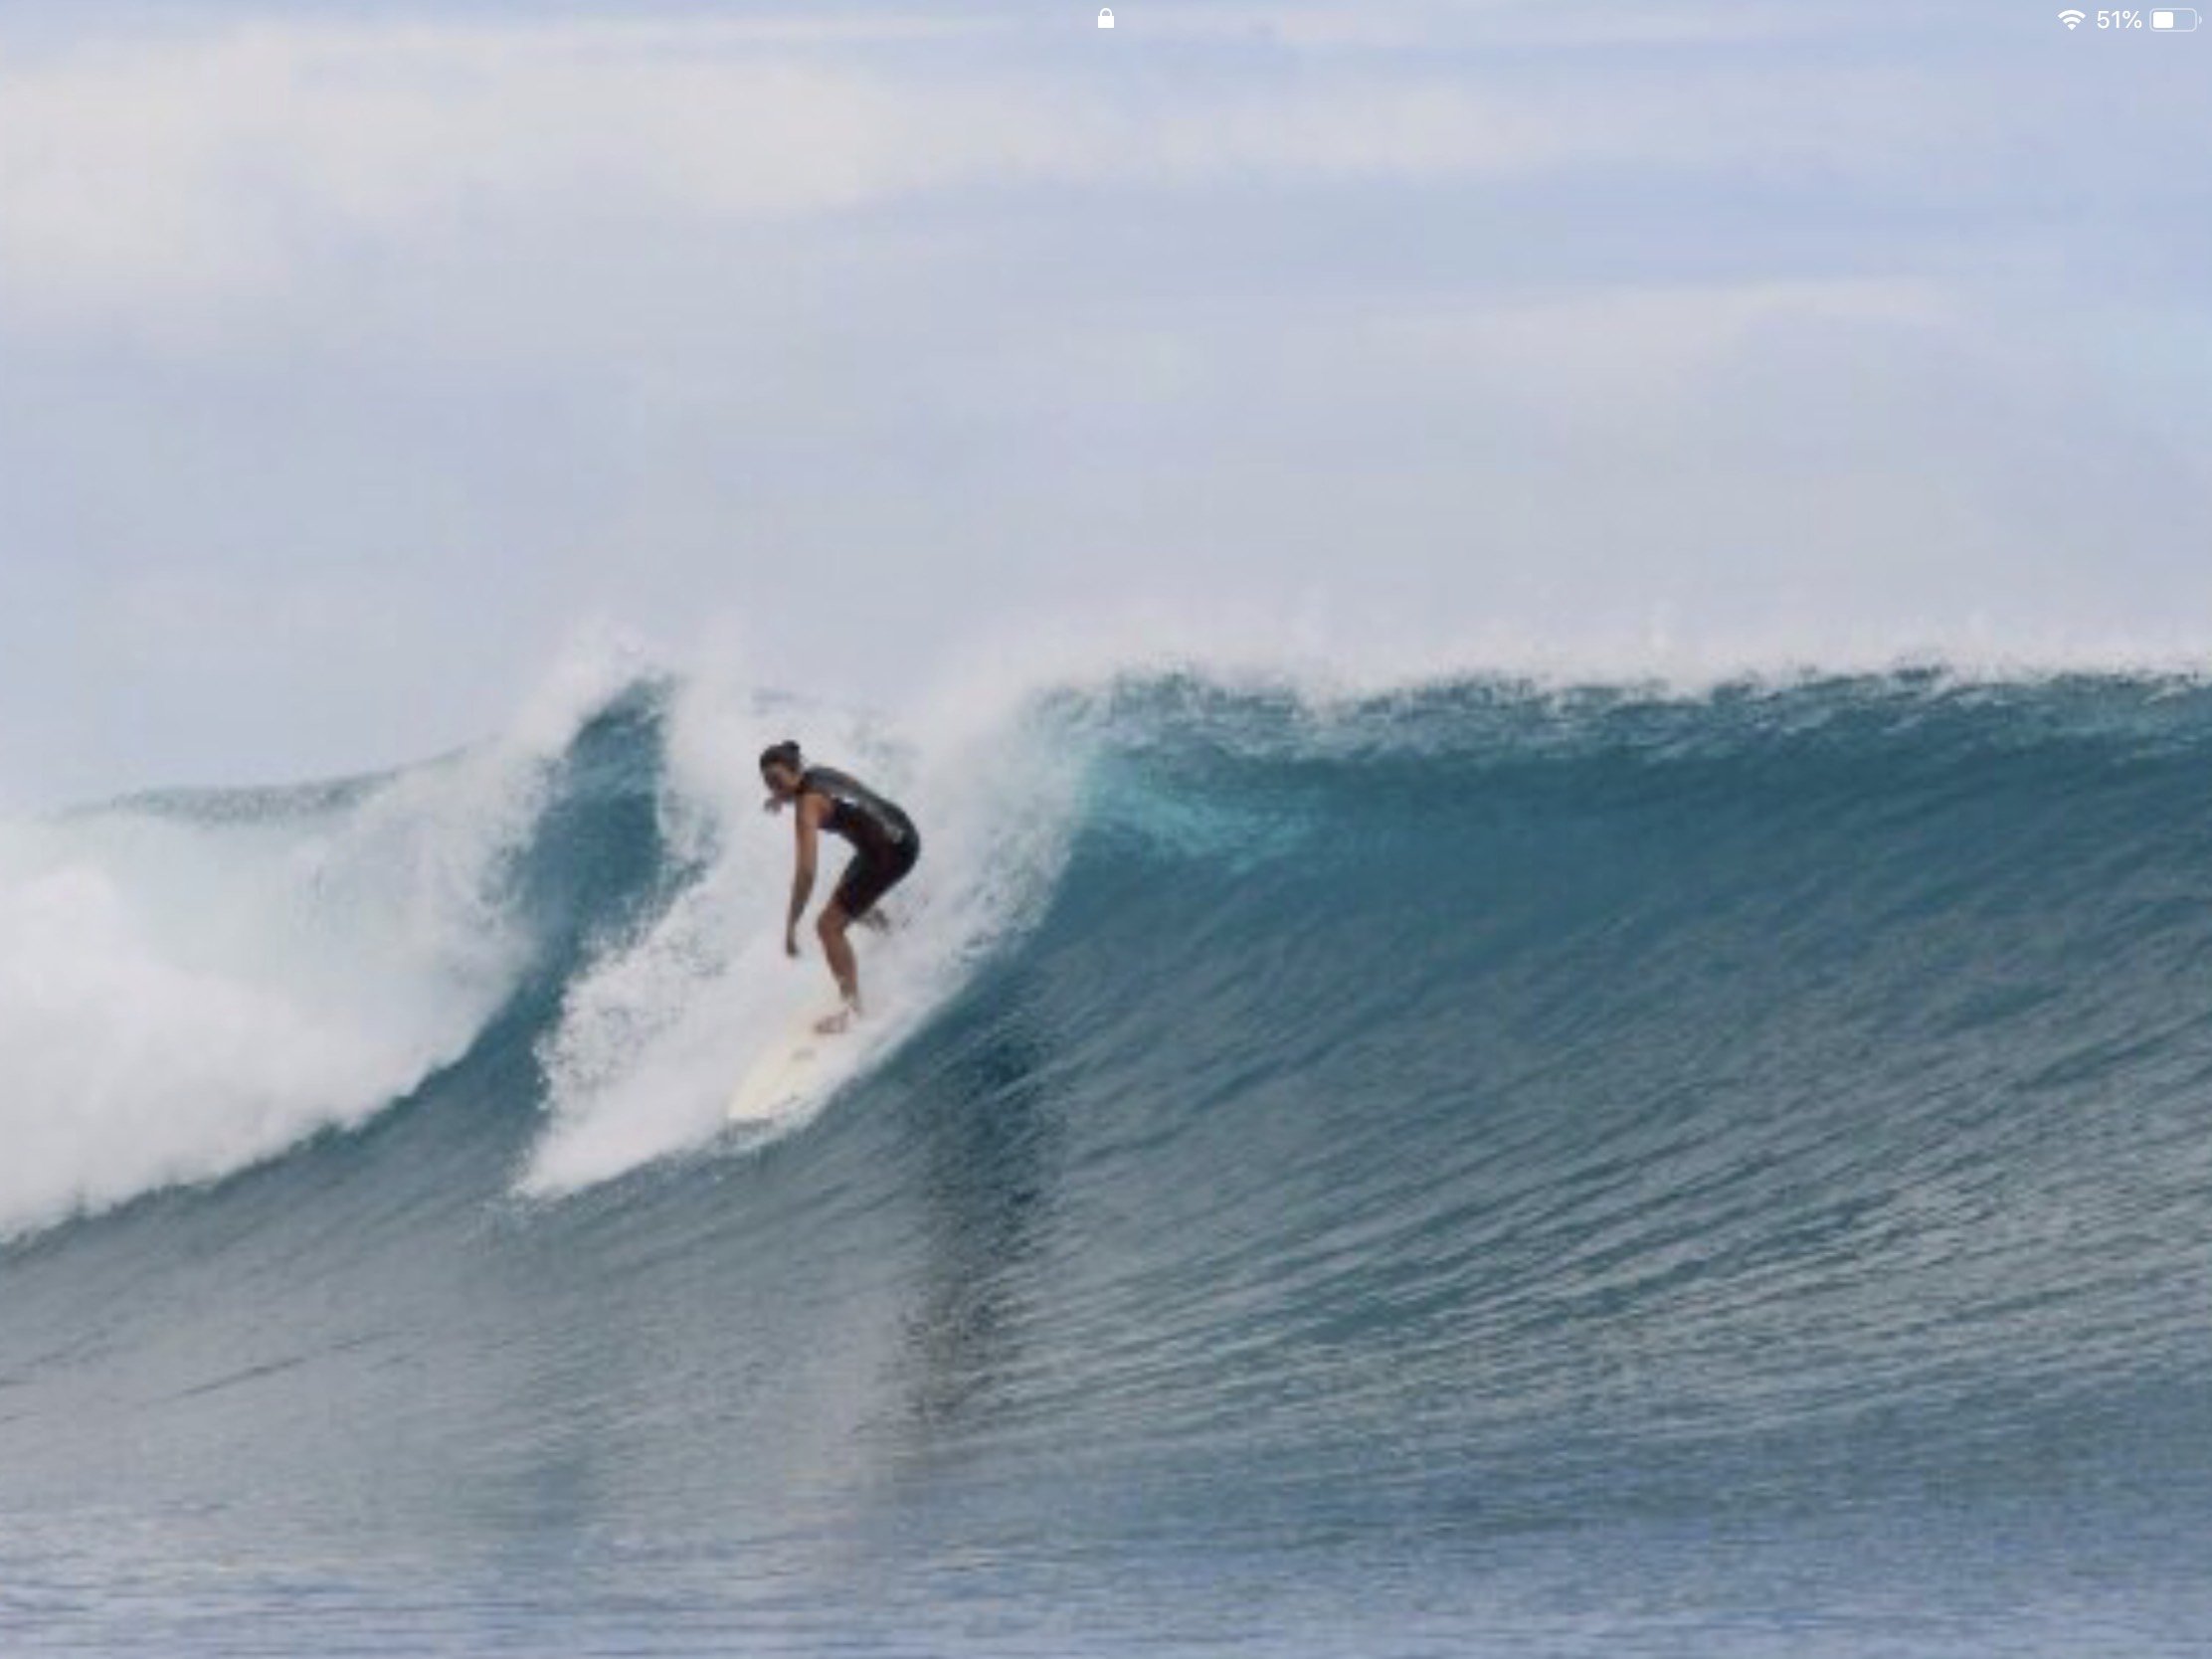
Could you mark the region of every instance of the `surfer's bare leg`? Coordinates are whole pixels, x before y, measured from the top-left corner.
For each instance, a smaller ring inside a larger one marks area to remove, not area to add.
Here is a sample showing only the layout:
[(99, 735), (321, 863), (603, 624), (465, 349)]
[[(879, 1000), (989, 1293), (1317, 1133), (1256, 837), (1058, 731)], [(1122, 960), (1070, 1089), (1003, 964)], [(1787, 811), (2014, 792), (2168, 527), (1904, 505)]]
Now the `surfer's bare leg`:
[(851, 920), (839, 903), (833, 902), (823, 910), (818, 920), (818, 932), (828, 964), (835, 980), (844, 1006), (840, 1012), (818, 1022), (817, 1029), (827, 1033), (841, 1031), (861, 1011), (856, 959), (847, 932)]

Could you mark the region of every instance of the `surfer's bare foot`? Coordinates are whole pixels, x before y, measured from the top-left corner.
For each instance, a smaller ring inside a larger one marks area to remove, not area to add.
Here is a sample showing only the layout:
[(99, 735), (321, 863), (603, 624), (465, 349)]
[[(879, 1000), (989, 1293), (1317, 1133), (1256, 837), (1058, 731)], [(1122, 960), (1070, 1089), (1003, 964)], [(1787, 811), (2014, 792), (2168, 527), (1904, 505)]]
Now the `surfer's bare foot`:
[(848, 1008), (828, 1015), (817, 1021), (814, 1028), (819, 1034), (830, 1035), (840, 1034), (846, 1030), (854, 1017), (856, 1011)]

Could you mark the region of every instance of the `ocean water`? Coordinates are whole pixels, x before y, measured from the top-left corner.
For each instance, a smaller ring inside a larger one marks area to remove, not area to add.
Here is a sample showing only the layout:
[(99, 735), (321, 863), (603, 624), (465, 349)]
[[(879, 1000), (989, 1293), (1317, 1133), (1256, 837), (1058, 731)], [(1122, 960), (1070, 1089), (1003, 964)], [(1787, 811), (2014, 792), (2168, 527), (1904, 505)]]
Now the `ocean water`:
[[(672, 681), (637, 683), (532, 730), (391, 775), (300, 789), (155, 796), (0, 828), (0, 1644), (19, 1654), (2180, 1654), (2212, 1651), (2212, 690), (2183, 680), (2092, 675), (1985, 683), (1930, 672), (1659, 693), (1471, 680), (1362, 697), (1156, 673), (1045, 692), (949, 736)], [(750, 755), (791, 731), (909, 802), (929, 846), (889, 941), (861, 946), (880, 1011), (845, 1070), (784, 1118), (728, 1125), (721, 1101), (821, 979), (777, 948), (789, 830), (757, 814)]]

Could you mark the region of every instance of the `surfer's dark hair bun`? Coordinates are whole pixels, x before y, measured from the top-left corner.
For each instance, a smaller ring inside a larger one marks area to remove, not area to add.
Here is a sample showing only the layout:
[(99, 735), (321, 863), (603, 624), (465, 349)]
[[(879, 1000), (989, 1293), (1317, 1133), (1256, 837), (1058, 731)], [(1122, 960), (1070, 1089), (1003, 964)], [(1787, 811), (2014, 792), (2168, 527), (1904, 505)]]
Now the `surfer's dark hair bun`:
[(795, 740), (785, 740), (766, 748), (761, 754), (759, 764), (764, 771), (773, 764), (787, 766), (795, 770), (803, 767), (801, 746)]

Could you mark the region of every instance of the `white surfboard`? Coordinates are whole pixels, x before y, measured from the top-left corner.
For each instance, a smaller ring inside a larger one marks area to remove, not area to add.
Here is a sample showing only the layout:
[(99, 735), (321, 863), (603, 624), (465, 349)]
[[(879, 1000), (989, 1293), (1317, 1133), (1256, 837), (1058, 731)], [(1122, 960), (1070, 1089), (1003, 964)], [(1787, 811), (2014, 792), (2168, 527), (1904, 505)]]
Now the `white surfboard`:
[(823, 1034), (814, 1028), (829, 1010), (812, 1010), (795, 1020), (781, 1039), (769, 1045), (741, 1079), (728, 1104), (726, 1115), (731, 1123), (771, 1120), (790, 1111), (818, 1090), (830, 1071), (830, 1057), (851, 1038), (843, 1034)]

